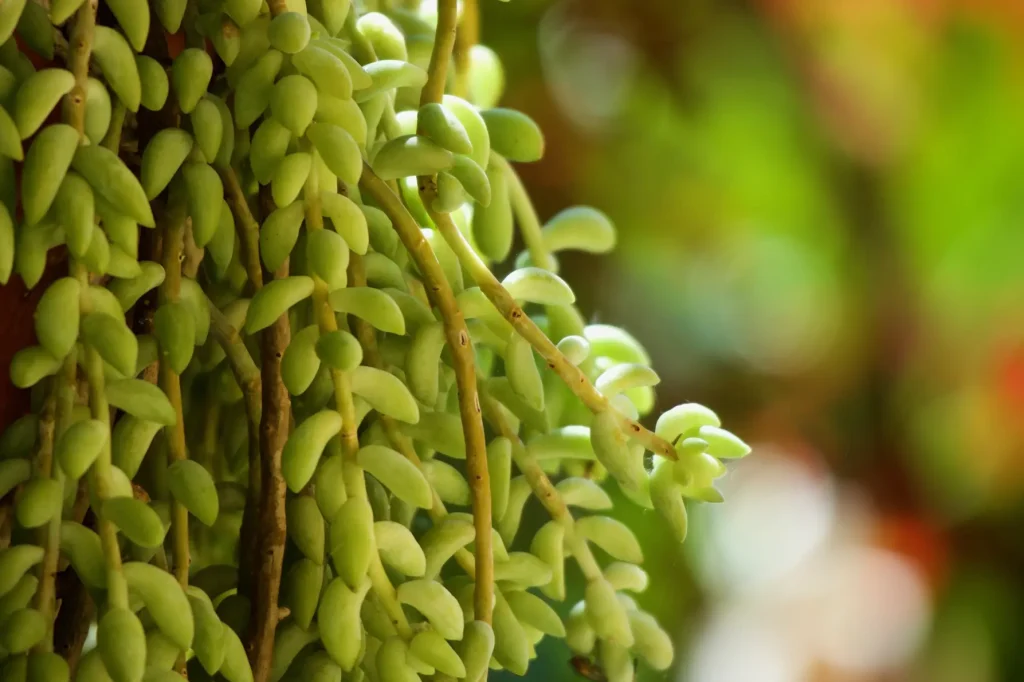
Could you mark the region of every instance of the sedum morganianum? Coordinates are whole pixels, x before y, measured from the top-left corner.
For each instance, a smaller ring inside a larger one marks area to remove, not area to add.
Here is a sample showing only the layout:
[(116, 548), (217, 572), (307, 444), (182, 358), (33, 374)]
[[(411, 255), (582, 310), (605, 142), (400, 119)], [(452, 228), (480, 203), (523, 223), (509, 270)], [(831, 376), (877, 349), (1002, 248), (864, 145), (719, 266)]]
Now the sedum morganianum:
[[(34, 318), (38, 345), (20, 350), (8, 370), (15, 386), (32, 389), (33, 412), (10, 425), (0, 439), (0, 496), (9, 510), (0, 549), (0, 679), (38, 681), (249, 680), (483, 680), (492, 668), (523, 675), (543, 636), (563, 638), (577, 655), (594, 656), (611, 682), (632, 680), (634, 660), (664, 671), (674, 658), (671, 638), (627, 594), (647, 589), (641, 547), (630, 528), (607, 514), (613, 504), (602, 483), (610, 476), (632, 503), (659, 511), (678, 542), (687, 534), (686, 500), (721, 501), (712, 482), (749, 449), (700, 404), (678, 405), (644, 428), (658, 378), (641, 343), (620, 328), (586, 322), (556, 264), (559, 251), (608, 252), (616, 243), (614, 225), (595, 207), (569, 207), (542, 225), (513, 166), (542, 158), (544, 135), (526, 114), (498, 106), (504, 79), (498, 56), (478, 43), (476, 0), (380, 3), (382, 11), (344, 0), (4, 0), (0, 10), (0, 284), (18, 275), (29, 289), (41, 283), (51, 250), (66, 249), (67, 267), (43, 292)], [(585, 580), (585, 597), (562, 619), (548, 602), (565, 600), (565, 561), (576, 562)], [(552, 518), (529, 539), (517, 531), (528, 501), (536, 498)], [(526, 248), (501, 282), (490, 269), (510, 259), (516, 228)], [(87, 631), (94, 626), (96, 647), (83, 652)]]

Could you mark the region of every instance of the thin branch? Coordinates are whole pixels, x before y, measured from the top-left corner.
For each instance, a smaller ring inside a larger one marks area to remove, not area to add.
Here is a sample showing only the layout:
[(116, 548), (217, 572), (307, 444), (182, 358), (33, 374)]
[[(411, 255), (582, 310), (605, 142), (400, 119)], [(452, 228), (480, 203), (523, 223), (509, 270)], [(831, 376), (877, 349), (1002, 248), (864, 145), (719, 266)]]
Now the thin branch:
[(454, 50), (455, 77), (452, 90), (454, 95), (466, 99), (469, 93), (469, 73), (471, 65), (471, 50), (479, 42), (479, 9), (477, 0), (463, 0), (460, 20), (457, 32)]
[[(243, 594), (253, 594), (257, 577), (259, 537), (257, 523), (259, 515), (258, 498), (262, 487), (261, 478), (259, 421), (254, 422), (250, 419), (248, 434), (248, 482), (240, 532), (241, 536), (239, 578), (239, 588)], [(263, 273), (259, 252), (259, 223), (254, 216), (240, 184), (236, 171), (231, 166), (217, 167), (224, 186), (226, 200), (233, 216), (233, 221), (240, 243), (241, 257), (247, 275), (249, 291), (257, 291), (263, 287)], [(259, 398), (262, 404), (262, 390)]]
[[(52, 628), (55, 603), (55, 579), (59, 554), (60, 532), (60, 515), (58, 514), (38, 531), (39, 543), (44, 549), (44, 557), (38, 568), (38, 588), (35, 595), (36, 609), (44, 616), (48, 629)], [(50, 478), (53, 470), (53, 459), (58, 427), (57, 425), (58, 397), (62, 392), (60, 387), (64, 382), (64, 375), (69, 359), (73, 362), (75, 353), (72, 351), (54, 382), (50, 395), (45, 402), (39, 420), (38, 431), (39, 443), (35, 459), (35, 476), (42, 478)], [(52, 631), (33, 648), (38, 651), (52, 651)], [(63, 478), (58, 465), (55, 480), (63, 484)], [(64, 413), (65, 423), (68, 412)]]
[[(527, 340), (570, 389), (594, 414), (613, 409), (607, 398), (596, 389), (584, 373), (567, 359), (544, 333), (528, 316), (474, 251), (457, 227), (448, 215), (431, 213), (431, 217), (442, 235), (475, 282), (505, 318), (523, 338)], [(615, 411), (620, 427), (625, 434), (641, 443), (648, 450), (673, 460), (677, 459), (674, 449), (669, 442), (659, 437), (638, 422)]]
[[(77, 351), (73, 348), (65, 359), (61, 370), (55, 378), (52, 402), (48, 401), (40, 426), (40, 447), (37, 458), (37, 476), (57, 480), (63, 493), (65, 478), (61, 467), (54, 464), (54, 451), (56, 442), (70, 424), (70, 419), (75, 402), (77, 383)], [(56, 578), (60, 553), (60, 540), (61, 516), (57, 514), (40, 532), (45, 556), (39, 567), (39, 583), (35, 597), (36, 607), (43, 615), (49, 631), (36, 647), (36, 651), (48, 652), (53, 650), (53, 630), (56, 611)]]
[(565, 529), (565, 543), (587, 581), (601, 577), (602, 573), (599, 565), (585, 540), (576, 533), (573, 516), (562, 498), (536, 460), (528, 451), (505, 417), (497, 400), (489, 395), (481, 382), (481, 402), (485, 417), (498, 432), (512, 443), (513, 458), (519, 470), (525, 475), (534, 495), (538, 498), (553, 519)]
[(248, 351), (240, 335), (227, 318), (213, 303), (207, 300), (211, 318), (211, 330), (216, 341), (223, 349), (232, 372), (244, 396), (247, 417), (249, 421), (258, 425), (261, 418), (261, 376), (260, 371)]
[(428, 69), (428, 79), (421, 92), (420, 105), (440, 102), (444, 93), (446, 83), (448, 66), (456, 40), (456, 32), (458, 20), (457, 0), (439, 0), (437, 4), (437, 20), (432, 51)]
[[(378, 414), (377, 418), (392, 446), (419, 469), (423, 470), (423, 464), (409, 438), (403, 434), (394, 419), (387, 415)], [(370, 324), (359, 318), (354, 318), (353, 326), (363, 350), (366, 363), (370, 366), (379, 369), (386, 369), (377, 344), (375, 331)], [(366, 286), (365, 269), (360, 255), (353, 253), (350, 258), (349, 271), (350, 287)], [(435, 524), (440, 522), (449, 514), (435, 487), (431, 486), (433, 502), (427, 514)], [(456, 552), (455, 559), (470, 578), (475, 579), (475, 561), (472, 553), (463, 548)]]
[(98, 0), (87, 0), (77, 11), (71, 37), (70, 46), (69, 67), (75, 78), (75, 84), (65, 101), (67, 123), (84, 136), (85, 108), (88, 78), (89, 63), (92, 47)]
[(230, 167), (222, 167), (218, 169), (224, 185), (227, 203), (233, 214), (235, 227), (241, 243), (242, 258), (248, 278), (254, 291), (263, 287), (263, 273), (259, 255), (259, 223), (254, 217), (249, 206), (234, 169)]
[[(257, 579), (253, 585), (251, 627), (248, 645), (249, 658), (255, 682), (267, 682), (270, 678), (272, 659), (278, 615), (278, 603), (286, 535), (285, 499), (286, 487), (281, 471), (281, 457), (288, 436), (291, 401), (281, 376), (281, 361), (291, 335), (288, 316), (286, 311), (269, 327), (261, 333), (262, 385), (262, 416), (259, 432), (260, 469), (259, 546)], [(279, 279), (288, 275), (287, 260), (275, 275)]]
[(451, 288), (434, 253), (419, 227), (400, 199), (365, 163), (360, 185), (390, 218), (402, 242), (412, 258), (424, 281), (431, 304), (440, 311), (448, 345), (453, 357), (467, 456), (467, 471), (472, 493), (472, 508), (475, 531), (475, 574), (474, 611), (477, 619), (490, 622), (494, 593), (494, 577), (490, 486), (486, 454), (486, 444), (477, 392), (475, 358), (468, 330)]
[(516, 217), (516, 221), (533, 265), (546, 270), (554, 271), (556, 266), (553, 258), (543, 242), (540, 220), (520, 178), (510, 163), (498, 155), (494, 155), (493, 159), (502, 169), (508, 179), (509, 187), (509, 199)]
[[(422, 274), (430, 301), (440, 311), (455, 370), (459, 404), (467, 455), (467, 473), (469, 477), (475, 533), (475, 565), (474, 612), (477, 619), (490, 623), (494, 597), (494, 575), (491, 498), (485, 436), (477, 391), (475, 356), (465, 320), (436, 257), (419, 228), (398, 197), (367, 168), (363, 175), (366, 185), (379, 204), (390, 214), (401, 208), (398, 215), (390, 215), (400, 238)], [(441, 102), (446, 84), (448, 66), (455, 42), (458, 19), (457, 0), (439, 0), (437, 7), (438, 17), (426, 84), (421, 93), (420, 106)], [(423, 203), (429, 210), (436, 188), (436, 177), (419, 177), (418, 182)]]
[[(182, 277), (181, 265), (187, 216), (183, 205), (170, 205), (164, 217), (165, 223), (161, 261), (166, 276), (159, 290), (160, 305), (179, 302)], [(175, 423), (164, 429), (167, 445), (167, 458), (170, 463), (188, 458), (185, 435), (180, 376), (161, 358), (159, 365), (159, 386), (167, 396), (177, 415)], [(188, 529), (188, 511), (178, 500), (171, 499), (171, 530), (175, 577), (184, 588), (188, 583), (190, 556)]]
[[(129, 609), (127, 585), (123, 576), (121, 558), (116, 528), (112, 522), (104, 517), (102, 511), (98, 514), (97, 530), (100, 537), (107, 570), (107, 602), (110, 607)], [(89, 385), (89, 405), (92, 418), (110, 424), (110, 409), (106, 397), (103, 361), (97, 350), (90, 345), (85, 345), (85, 367)], [(108, 438), (89, 471), (89, 484), (98, 500), (102, 501), (111, 497), (112, 481), (112, 468), (110, 443)], [(82, 304), (82, 312), (88, 314), (91, 300), (83, 293)], [(79, 280), (87, 283), (85, 268), (80, 268)], [(83, 285), (83, 292), (88, 290)]]
[(243, 394), (247, 420), (247, 432), (248, 486), (240, 533), (241, 539), (239, 566), (239, 591), (244, 594), (250, 594), (253, 589), (258, 553), (257, 510), (255, 501), (258, 497), (260, 485), (260, 428), (262, 409), (262, 380), (260, 372), (248, 351), (239, 333), (219, 309), (207, 300), (211, 318), (211, 333), (224, 351), (233, 375)]

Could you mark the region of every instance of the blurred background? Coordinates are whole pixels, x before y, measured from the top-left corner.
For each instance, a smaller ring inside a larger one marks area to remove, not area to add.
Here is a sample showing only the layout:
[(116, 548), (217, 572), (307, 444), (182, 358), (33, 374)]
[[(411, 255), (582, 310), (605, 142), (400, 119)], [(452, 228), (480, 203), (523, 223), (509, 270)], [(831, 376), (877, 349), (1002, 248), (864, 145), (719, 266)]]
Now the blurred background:
[[(591, 320), (620, 324), (643, 340), (662, 378), (656, 412), (688, 400), (707, 404), (755, 448), (721, 483), (727, 504), (691, 506), (692, 533), (683, 547), (674, 546), (659, 516), (625, 503), (616, 509), (643, 537), (651, 587), (637, 600), (672, 632), (678, 652), (674, 669), (667, 677), (642, 669), (638, 679), (701, 682), (987, 682), (1024, 679), (1024, 337), (1024, 4), (1012, 0), (483, 0), (482, 42), (502, 56), (508, 83), (502, 103), (529, 112), (547, 133), (546, 159), (520, 169), (544, 219), (571, 204), (592, 204), (607, 212), (619, 228), (620, 245), (612, 257), (566, 257), (561, 264)], [(529, 680), (575, 680), (564, 641), (546, 639)]]

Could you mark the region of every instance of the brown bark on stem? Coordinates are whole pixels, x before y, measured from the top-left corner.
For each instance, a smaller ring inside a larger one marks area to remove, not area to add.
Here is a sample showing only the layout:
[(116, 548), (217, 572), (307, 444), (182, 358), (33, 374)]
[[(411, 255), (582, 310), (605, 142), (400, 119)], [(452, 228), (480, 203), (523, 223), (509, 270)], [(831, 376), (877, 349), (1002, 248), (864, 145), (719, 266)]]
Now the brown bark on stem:
[[(255, 682), (267, 682), (270, 678), (273, 648), (278, 617), (278, 603), (286, 534), (285, 501), (286, 486), (281, 471), (281, 456), (288, 434), (291, 402), (281, 376), (281, 362), (284, 351), (290, 341), (290, 327), (286, 312), (261, 334), (262, 378), (262, 417), (259, 430), (260, 478), (257, 572), (251, 595), (252, 606), (248, 644), (249, 659)], [(287, 261), (275, 275), (279, 278), (288, 276)]]

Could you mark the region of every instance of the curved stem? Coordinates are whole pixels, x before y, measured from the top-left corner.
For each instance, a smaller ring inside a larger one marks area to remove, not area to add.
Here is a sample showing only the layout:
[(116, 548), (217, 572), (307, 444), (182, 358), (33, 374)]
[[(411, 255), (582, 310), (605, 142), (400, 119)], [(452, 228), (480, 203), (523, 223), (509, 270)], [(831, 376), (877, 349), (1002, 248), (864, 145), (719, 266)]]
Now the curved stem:
[(437, 4), (437, 23), (435, 31), (434, 42), (428, 67), (428, 79), (421, 92), (420, 105), (440, 102), (444, 93), (446, 82), (448, 65), (455, 43), (458, 18), (457, 0), (439, 0)]
[(100, 144), (118, 154), (124, 124), (127, 112), (125, 105), (120, 100), (116, 100), (112, 105), (111, 121), (106, 134)]
[(477, 0), (463, 0), (461, 16), (458, 27), (454, 49), (455, 77), (452, 90), (454, 95), (466, 99), (469, 93), (469, 73), (471, 65), (471, 49), (479, 42), (479, 9)]
[(260, 483), (260, 471), (259, 430), (262, 413), (262, 379), (260, 371), (251, 357), (238, 332), (220, 310), (207, 300), (211, 318), (211, 332), (224, 351), (232, 373), (243, 393), (247, 422), (247, 434), (248, 486), (242, 524), (239, 570), (239, 590), (244, 594), (250, 594), (253, 588), (253, 572), (257, 564), (256, 549), (256, 506), (254, 501), (257, 497)]
[(241, 243), (241, 254), (247, 275), (253, 289), (258, 290), (263, 286), (263, 274), (259, 256), (259, 224), (253, 215), (240, 184), (236, 171), (230, 167), (220, 167), (218, 171), (224, 184), (226, 199), (234, 218), (235, 227)]
[(554, 271), (556, 267), (555, 261), (543, 242), (540, 220), (520, 178), (510, 163), (498, 155), (493, 155), (492, 159), (503, 171), (508, 179), (510, 204), (516, 217), (520, 233), (526, 245), (533, 265), (549, 271)]
[(211, 320), (211, 330), (217, 342), (223, 349), (232, 372), (244, 396), (247, 417), (250, 422), (259, 425), (261, 418), (261, 378), (260, 371), (245, 346), (240, 335), (223, 313), (207, 299)]
[[(423, 470), (423, 464), (409, 438), (402, 433), (394, 419), (387, 415), (379, 414), (378, 418), (391, 445), (419, 469)], [(354, 327), (368, 365), (380, 369), (385, 369), (376, 340), (376, 335), (371, 325), (360, 319), (355, 317)], [(349, 272), (351, 287), (366, 286), (366, 278), (361, 255), (351, 254)], [(436, 525), (449, 514), (436, 489), (431, 485), (433, 503), (427, 514)], [(455, 559), (470, 578), (476, 579), (475, 560), (473, 554), (463, 548), (456, 552)]]
[(501, 410), (497, 401), (481, 386), (481, 399), (484, 415), (496, 430), (511, 442), (514, 461), (519, 469), (526, 477), (533, 492), (554, 520), (564, 527), (565, 533), (565, 543), (579, 567), (583, 575), (588, 581), (601, 577), (602, 571), (586, 541), (576, 533), (574, 519), (566, 504), (537, 461), (528, 451), (516, 432), (511, 427)]
[[(459, 404), (467, 456), (467, 473), (469, 477), (475, 534), (475, 565), (474, 612), (477, 619), (490, 623), (494, 598), (494, 567), (490, 483), (486, 452), (486, 441), (477, 390), (475, 356), (468, 330), (451, 288), (432, 250), (408, 212), (394, 193), (388, 190), (387, 194), (403, 208), (403, 215), (391, 217), (398, 233), (421, 273), (431, 302), (440, 311), (455, 370)], [(441, 102), (445, 89), (448, 67), (456, 38), (458, 15), (458, 0), (439, 0), (437, 6), (437, 22), (428, 72), (428, 80), (421, 93), (420, 106)], [(420, 196), (432, 220), (435, 213), (430, 209), (436, 188), (436, 177), (420, 177)], [(383, 184), (376, 186), (377, 193), (371, 192), (382, 206), (387, 203), (380, 195)], [(380, 181), (371, 174), (368, 182), (373, 185)]]
[(490, 622), (494, 593), (494, 577), (490, 486), (486, 454), (486, 444), (477, 392), (475, 358), (468, 330), (451, 288), (437, 259), (419, 227), (400, 199), (372, 170), (365, 164), (359, 184), (390, 218), (402, 242), (422, 276), (431, 304), (439, 309), (454, 363), (467, 456), (467, 471), (472, 494), (472, 509), (475, 531), (475, 573), (474, 611), (477, 619)]
[[(607, 398), (596, 389), (584, 373), (564, 356), (544, 333), (528, 316), (474, 251), (452, 220), (447, 214), (430, 214), (437, 228), (476, 283), (488, 298), (521, 336), (531, 344), (547, 364), (584, 403), (592, 412), (599, 413), (613, 408)], [(620, 427), (626, 435), (642, 444), (648, 450), (673, 460), (678, 459), (672, 445), (649, 430), (637, 421), (627, 417), (615, 410)]]

